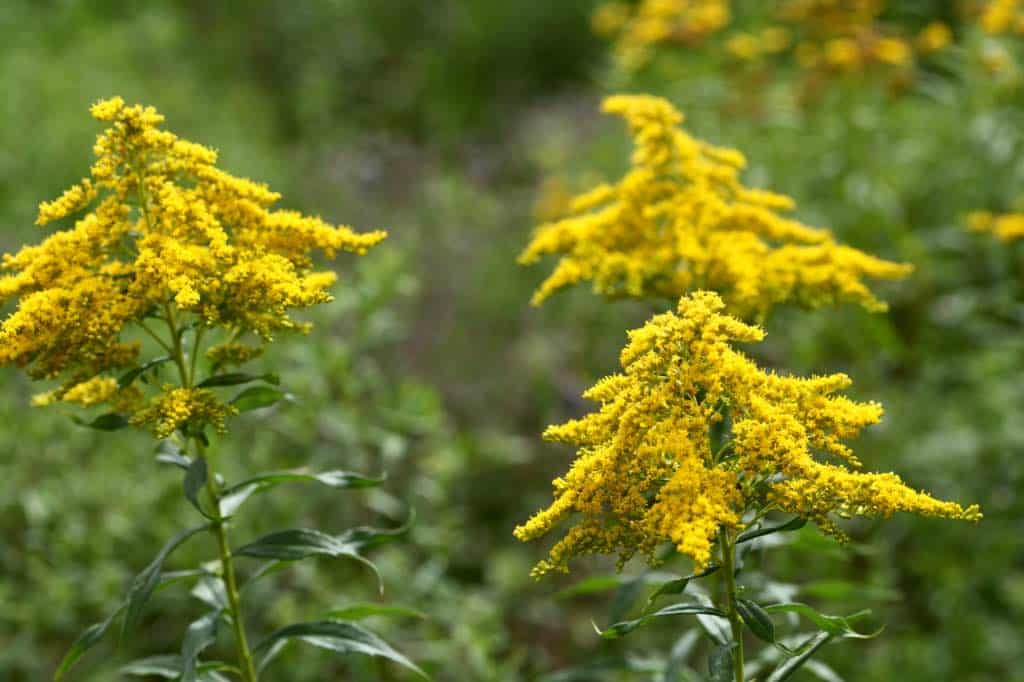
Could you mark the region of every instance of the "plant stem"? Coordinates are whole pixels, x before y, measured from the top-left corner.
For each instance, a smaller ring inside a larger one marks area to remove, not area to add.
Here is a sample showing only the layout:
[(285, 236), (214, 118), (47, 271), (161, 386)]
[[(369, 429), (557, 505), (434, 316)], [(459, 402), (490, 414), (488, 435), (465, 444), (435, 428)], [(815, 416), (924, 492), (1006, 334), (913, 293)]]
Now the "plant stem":
[(733, 643), (732, 653), (735, 682), (744, 682), (745, 677), (744, 670), (743, 623), (736, 606), (735, 561), (735, 544), (733, 534), (723, 528), (719, 533), (719, 539), (722, 555), (722, 567), (721, 571), (726, 603), (726, 611), (731, 628)]
[[(219, 504), (220, 499), (214, 474), (210, 471), (206, 483), (207, 491), (212, 502), (214, 520), (213, 531), (217, 539), (223, 579), (225, 586), (242, 677), (245, 682), (257, 682), (258, 678), (252, 654), (249, 647), (243, 621), (239, 594), (226, 527), (225, 520), (221, 515)], [(205, 457), (203, 446), (199, 440), (195, 438), (197, 457)]]

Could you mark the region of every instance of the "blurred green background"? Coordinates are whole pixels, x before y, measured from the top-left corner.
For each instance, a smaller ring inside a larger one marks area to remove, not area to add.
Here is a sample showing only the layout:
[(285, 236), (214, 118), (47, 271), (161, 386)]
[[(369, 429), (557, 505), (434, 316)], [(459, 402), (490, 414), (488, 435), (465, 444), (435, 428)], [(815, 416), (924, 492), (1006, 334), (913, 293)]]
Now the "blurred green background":
[[(341, 259), (337, 301), (314, 314), (315, 333), (278, 346), (267, 360), (299, 399), (269, 417), (243, 418), (224, 448), (230, 474), (303, 465), (389, 472), (388, 484), (370, 494), (283, 489), (245, 519), (235, 538), (288, 525), (341, 529), (353, 523), (399, 524), (412, 505), (418, 517), (408, 540), (376, 551), (390, 602), (413, 606), (427, 617), (369, 623), (440, 680), (663, 680), (663, 655), (691, 624), (660, 623), (618, 642), (602, 642), (591, 629), (625, 613), (631, 588), (558, 599), (555, 593), (582, 577), (613, 572), (606, 560), (581, 561), (573, 578), (530, 581), (527, 570), (546, 550), (514, 541), (511, 529), (549, 499), (551, 478), (565, 469), (572, 452), (540, 441), (542, 428), (587, 409), (577, 395), (595, 379), (614, 370), (625, 333), (655, 310), (652, 305), (602, 302), (581, 289), (533, 310), (527, 300), (545, 268), (518, 269), (514, 259), (531, 232), (537, 198), (621, 172), (630, 149), (621, 128), (597, 115), (600, 97), (616, 88), (662, 94), (686, 112), (690, 131), (749, 156), (748, 183), (792, 194), (804, 222), (826, 226), (852, 245), (918, 266), (913, 278), (883, 290), (892, 311), (876, 316), (854, 308), (782, 311), (767, 322), (769, 340), (756, 353), (762, 363), (794, 372), (848, 372), (857, 398), (883, 401), (888, 417), (856, 446), (865, 463), (947, 498), (980, 503), (987, 517), (979, 526), (912, 518), (851, 523), (852, 547), (817, 540), (809, 528), (772, 556), (770, 576), (828, 612), (850, 612), (868, 604), (887, 631), (876, 640), (829, 645), (819, 657), (843, 680), (1024, 681), (1024, 456), (1024, 250), (962, 229), (966, 211), (1010, 208), (1024, 189), (1024, 94), (1014, 80), (993, 77), (976, 58), (986, 39), (958, 25), (959, 46), (922, 67), (912, 86), (898, 95), (864, 75), (830, 84), (811, 105), (795, 101), (795, 73), (743, 74), (701, 50), (668, 56), (629, 78), (609, 70), (609, 49), (589, 29), (590, 0), (395, 0), (249, 1), (7, 0), (1, 4), (0, 247), (6, 252), (41, 236), (33, 224), (37, 204), (85, 175), (97, 127), (86, 111), (91, 102), (114, 94), (156, 106), (179, 135), (220, 149), (222, 166), (282, 191), (285, 205), (364, 229), (387, 227), (393, 237), (363, 260)], [(189, 517), (177, 471), (154, 463), (146, 437), (81, 430), (62, 412), (28, 407), (35, 388), (10, 368), (0, 375), (0, 444), (4, 457), (0, 494), (0, 680), (45, 680), (82, 627), (106, 616), (130, 579)], [(377, 599), (374, 578), (353, 565), (324, 561), (300, 566), (246, 598), (253, 629), (263, 630), (354, 601)], [(74, 671), (72, 679), (109, 680), (131, 659), (173, 649), (199, 604), (169, 589), (147, 611), (144, 630), (116, 650), (109, 642)], [(281, 680), (407, 680), (408, 674), (376, 660), (290, 648), (269, 675)], [(943, 3), (907, 2), (899, 20), (921, 26)], [(203, 539), (174, 555), (174, 568), (212, 556)], [(821, 668), (794, 677), (833, 679)]]

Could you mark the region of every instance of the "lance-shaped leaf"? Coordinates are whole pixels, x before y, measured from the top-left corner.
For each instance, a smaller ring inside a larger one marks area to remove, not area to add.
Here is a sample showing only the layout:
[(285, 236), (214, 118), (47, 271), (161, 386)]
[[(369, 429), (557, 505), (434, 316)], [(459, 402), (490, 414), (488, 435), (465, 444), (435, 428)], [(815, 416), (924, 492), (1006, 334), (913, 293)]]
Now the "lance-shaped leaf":
[(282, 483), (291, 482), (314, 482), (334, 488), (343, 489), (348, 488), (359, 489), (377, 486), (384, 481), (384, 477), (376, 478), (341, 470), (335, 470), (318, 473), (311, 473), (301, 470), (273, 472), (254, 477), (228, 487), (221, 493), (220, 510), (222, 517), (231, 517), (241, 505), (253, 495), (266, 491)]
[(427, 615), (420, 611), (400, 605), (379, 604), (370, 602), (358, 602), (334, 609), (324, 614), (324, 618), (334, 620), (356, 621), (373, 616), (404, 617), (422, 619), (426, 619)]
[(740, 598), (735, 601), (735, 606), (745, 624), (759, 638), (766, 642), (774, 644), (776, 642), (775, 627), (770, 615), (758, 604), (750, 600)]
[(80, 426), (97, 430), (106, 431), (115, 431), (127, 427), (130, 423), (127, 417), (121, 414), (115, 413), (107, 413), (97, 417), (91, 421), (86, 421), (76, 416), (72, 416), (72, 421)]
[(822, 630), (831, 635), (845, 638), (862, 639), (870, 639), (876, 637), (884, 630), (884, 626), (875, 632), (866, 634), (856, 631), (850, 623), (871, 614), (871, 610), (863, 610), (844, 617), (827, 615), (819, 612), (806, 604), (797, 602), (767, 605), (764, 609), (767, 613), (786, 612), (797, 613), (809, 619)]
[(185, 496), (200, 514), (209, 519), (214, 518), (204, 510), (199, 500), (199, 494), (202, 489), (206, 485), (208, 472), (206, 459), (203, 457), (197, 457), (191, 461), (185, 473), (183, 485)]
[(278, 375), (270, 373), (266, 374), (258, 375), (243, 373), (224, 373), (211, 376), (196, 385), (197, 388), (205, 388), (234, 386), (257, 381), (263, 381), (270, 384), (277, 385), (281, 382)]
[(271, 406), (284, 399), (288, 398), (289, 395), (275, 388), (268, 386), (253, 386), (242, 391), (229, 402), (240, 412), (244, 412)]
[(213, 644), (216, 640), (217, 626), (221, 611), (212, 611), (190, 624), (186, 631), (183, 641), (181, 657), (182, 661), (181, 682), (197, 682), (198, 674), (198, 657), (201, 652)]
[(129, 386), (141, 375), (149, 370), (154, 368), (172, 359), (170, 356), (160, 356), (149, 361), (140, 366), (128, 371), (118, 379), (118, 388), (123, 389)]
[[(183, 667), (182, 656), (175, 654), (168, 654), (149, 657), (132, 662), (122, 667), (119, 672), (123, 675), (150, 677), (155, 676), (178, 681), (181, 677)], [(231, 672), (237, 674), (237, 669), (232, 666), (220, 661), (210, 661), (200, 664), (197, 668), (198, 682), (231, 682), (228, 678), (219, 672)]]
[(759, 537), (779, 532), (794, 531), (804, 527), (807, 523), (806, 519), (799, 517), (795, 517), (780, 525), (769, 527), (764, 527), (748, 530), (740, 534), (736, 540), (736, 544), (744, 543)]
[(78, 637), (69, 649), (55, 673), (54, 677), (55, 681), (61, 680), (66, 672), (70, 670), (86, 652), (98, 643), (105, 635), (117, 617), (123, 610), (126, 605), (122, 604), (119, 608), (106, 619), (90, 626)]
[(716, 572), (720, 566), (712, 564), (702, 572), (681, 577), (674, 578), (663, 583), (652, 593), (645, 608), (646, 611), (653, 607), (656, 600), (660, 597), (666, 595), (674, 595), (681, 594), (685, 589), (690, 581), (708, 576)]
[(312, 645), (339, 653), (356, 653), (388, 659), (429, 679), (425, 672), (374, 633), (354, 623), (328, 620), (324, 620), (291, 625), (281, 628), (256, 645), (254, 652), (259, 652), (270, 647), (279, 641), (296, 639)]
[(156, 587), (160, 580), (160, 573), (163, 563), (173, 550), (193, 535), (209, 528), (209, 523), (181, 532), (169, 541), (160, 551), (151, 563), (140, 573), (135, 577), (129, 589), (126, 608), (121, 633), (122, 638), (137, 624), (141, 611)]
[(638, 619), (616, 623), (603, 631), (594, 626), (601, 638), (614, 639), (630, 632), (656, 619), (670, 616), (687, 615), (696, 615), (700, 614), (726, 618), (726, 614), (718, 609), (700, 604), (673, 604), (651, 614), (645, 615)]
[(734, 675), (734, 666), (733, 655), (734, 643), (728, 643), (715, 646), (709, 654), (708, 664), (709, 676), (711, 682), (732, 682)]
[(798, 669), (810, 660), (813, 655), (834, 636), (828, 632), (822, 632), (813, 636), (798, 649), (802, 652), (782, 662), (783, 663), (765, 679), (765, 682), (781, 682), (787, 679)]

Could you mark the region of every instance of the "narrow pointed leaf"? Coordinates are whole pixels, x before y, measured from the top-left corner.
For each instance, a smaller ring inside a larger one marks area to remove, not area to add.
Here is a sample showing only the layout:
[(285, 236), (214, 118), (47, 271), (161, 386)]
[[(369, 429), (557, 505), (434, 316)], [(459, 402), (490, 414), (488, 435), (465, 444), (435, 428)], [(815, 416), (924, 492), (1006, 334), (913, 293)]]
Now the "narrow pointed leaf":
[(736, 608), (748, 628), (759, 638), (768, 643), (776, 643), (775, 626), (769, 615), (763, 608), (753, 601), (741, 598), (735, 601)]
[(124, 415), (116, 413), (107, 413), (97, 417), (91, 421), (86, 421), (78, 417), (72, 417), (72, 421), (81, 426), (97, 430), (106, 431), (115, 431), (129, 426), (129, 420)]
[(766, 682), (781, 682), (787, 679), (797, 670), (802, 666), (823, 646), (834, 636), (826, 631), (813, 636), (807, 643), (801, 647), (803, 650), (800, 654), (786, 660), (764, 680)]
[(313, 482), (340, 489), (348, 488), (357, 489), (373, 487), (385, 481), (384, 477), (375, 478), (352, 472), (340, 470), (333, 470), (315, 474), (302, 471), (284, 471), (265, 474), (251, 478), (231, 486), (223, 491), (220, 503), (220, 510), (223, 517), (232, 516), (243, 503), (255, 494), (263, 492), (285, 482)]
[(204, 511), (198, 497), (200, 492), (206, 484), (208, 472), (206, 459), (203, 457), (196, 457), (190, 464), (185, 474), (183, 486), (185, 496), (201, 515), (207, 518), (213, 518)]
[(374, 633), (354, 623), (325, 620), (290, 625), (278, 630), (255, 646), (254, 653), (268, 648), (278, 641), (296, 639), (312, 645), (339, 653), (356, 653), (388, 659), (429, 679), (427, 675), (410, 660), (393, 648)]
[(674, 595), (681, 594), (685, 589), (690, 581), (708, 576), (716, 572), (720, 566), (712, 564), (700, 573), (692, 574), (665, 582), (656, 589), (649, 598), (645, 610), (652, 608), (656, 600), (660, 597), (666, 595)]
[(123, 389), (129, 386), (141, 375), (147, 371), (164, 363), (172, 359), (170, 356), (160, 356), (149, 361), (144, 364), (125, 373), (118, 380), (118, 388)]
[(216, 640), (217, 624), (220, 617), (220, 610), (210, 612), (199, 619), (190, 624), (184, 637), (182, 649), (182, 663), (181, 682), (197, 682), (198, 672), (198, 657), (201, 652), (213, 644)]
[(759, 537), (779, 532), (793, 531), (802, 528), (806, 525), (807, 520), (801, 517), (795, 517), (784, 523), (776, 526), (759, 528), (748, 530), (740, 534), (736, 540), (736, 544), (744, 543)]
[(60, 680), (78, 661), (85, 653), (99, 642), (105, 635), (114, 621), (124, 608), (123, 604), (105, 620), (90, 626), (77, 638), (63, 658), (54, 676), (55, 681)]
[(821, 629), (833, 636), (855, 639), (870, 639), (878, 636), (883, 631), (884, 627), (872, 633), (861, 633), (852, 627), (851, 622), (871, 614), (870, 610), (863, 610), (844, 617), (827, 615), (819, 612), (806, 604), (796, 602), (768, 605), (764, 609), (767, 613), (784, 612), (790, 612), (797, 613), (807, 618)]
[(244, 390), (234, 397), (230, 402), (239, 412), (244, 412), (271, 406), (286, 398), (287, 394), (275, 388), (268, 386), (254, 386)]
[(367, 602), (359, 602), (331, 610), (323, 616), (328, 619), (351, 621), (357, 621), (372, 616), (407, 617), (421, 619), (427, 618), (426, 614), (417, 610), (407, 607), (396, 605), (379, 604)]
[(270, 384), (277, 385), (281, 382), (277, 374), (269, 374), (255, 375), (244, 373), (224, 373), (211, 376), (196, 385), (197, 388), (205, 388), (234, 386), (256, 381), (263, 381)]
[(190, 537), (208, 528), (208, 523), (181, 532), (169, 541), (147, 567), (135, 577), (129, 589), (126, 610), (121, 632), (123, 638), (137, 623), (143, 608), (159, 582), (163, 563), (172, 551)]
[(602, 593), (619, 587), (623, 581), (623, 576), (613, 574), (611, 575), (601, 575), (589, 577), (555, 593), (555, 598), (562, 600), (582, 596)]
[(626, 634), (655, 619), (669, 616), (688, 615), (708, 615), (725, 618), (727, 614), (715, 608), (699, 604), (674, 604), (635, 620), (619, 622), (602, 631), (598, 629), (598, 634), (605, 639), (614, 639)]

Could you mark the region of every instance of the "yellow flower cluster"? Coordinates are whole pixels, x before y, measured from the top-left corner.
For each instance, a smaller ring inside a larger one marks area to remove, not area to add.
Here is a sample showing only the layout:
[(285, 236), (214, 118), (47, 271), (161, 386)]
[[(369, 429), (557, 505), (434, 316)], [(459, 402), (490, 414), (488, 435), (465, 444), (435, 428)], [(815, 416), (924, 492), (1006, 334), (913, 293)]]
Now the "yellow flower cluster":
[(567, 475), (554, 481), (554, 503), (514, 531), (520, 540), (535, 540), (571, 516), (575, 523), (534, 571), (537, 576), (549, 571), (565, 571), (571, 557), (593, 553), (617, 553), (622, 563), (638, 553), (652, 562), (656, 547), (669, 541), (699, 569), (709, 563), (716, 534), (722, 528), (741, 529), (746, 514), (770, 509), (793, 513), (817, 522), (826, 532), (842, 537), (834, 518), (855, 515), (887, 517), (898, 511), (969, 520), (980, 519), (980, 509), (940, 501), (905, 486), (896, 474), (857, 473), (860, 463), (844, 441), (880, 419), (883, 409), (876, 403), (859, 403), (836, 393), (851, 385), (845, 374), (800, 379), (766, 372), (732, 346), (733, 342), (758, 342), (764, 337), (762, 330), (722, 313), (724, 302), (715, 293), (699, 292), (680, 300), (677, 311), (654, 316), (643, 328), (632, 331), (621, 355), (622, 373), (604, 378), (583, 395), (601, 404), (600, 410), (545, 431), (546, 439), (576, 445), (579, 453)]
[(989, 34), (996, 35), (1011, 33), (1018, 35), (1024, 35), (1024, 9), (1020, 0), (991, 0), (983, 9), (979, 22), (983, 30)]
[(738, 177), (746, 162), (738, 151), (713, 146), (688, 135), (679, 127), (683, 116), (666, 100), (651, 96), (612, 96), (604, 101), (604, 111), (624, 117), (635, 142), (631, 169), (615, 185), (603, 184), (573, 200), (567, 217), (540, 225), (519, 261), (528, 265), (551, 253), (561, 256), (558, 265), (533, 296), (536, 305), (561, 288), (587, 280), (600, 295), (676, 298), (692, 290), (707, 289), (720, 292), (732, 311), (744, 317), (760, 315), (779, 302), (792, 301), (811, 306), (851, 301), (876, 311), (885, 307), (865, 284), (865, 279), (899, 279), (909, 274), (911, 266), (883, 260), (836, 242), (827, 231), (812, 228), (780, 215), (794, 206), (787, 196), (743, 186)]
[(218, 433), (224, 433), (226, 418), (238, 412), (235, 408), (220, 401), (213, 391), (206, 389), (184, 388), (164, 384), (163, 392), (158, 395), (146, 406), (136, 411), (131, 420), (133, 425), (140, 426), (149, 425), (157, 439), (169, 438), (176, 430), (191, 427), (198, 431), (205, 425), (209, 425)]
[[(332, 257), (341, 250), (362, 254), (387, 236), (383, 231), (361, 234), (294, 211), (273, 209), (280, 196), (264, 185), (232, 176), (216, 167), (217, 153), (211, 149), (185, 140), (161, 128), (163, 117), (150, 107), (126, 105), (120, 97), (95, 103), (90, 113), (109, 127), (97, 138), (90, 175), (54, 201), (40, 204), (37, 223), (42, 225), (80, 213), (71, 228), (57, 231), (41, 243), (4, 256), (0, 281), (0, 302), (17, 300), (17, 309), (0, 325), (0, 363), (23, 365), (34, 379), (62, 378), (62, 386), (36, 402), (44, 403), (62, 399), (89, 405), (126, 398), (109, 374), (139, 367), (139, 342), (126, 338), (129, 328), (149, 332), (148, 323), (167, 323), (176, 339), (187, 329), (198, 337), (205, 331), (220, 331), (230, 344), (248, 333), (266, 344), (278, 330), (305, 329), (289, 313), (330, 300), (327, 289), (335, 281), (335, 273), (315, 271), (312, 258), (316, 251)], [(163, 417), (140, 417), (137, 422), (181, 423), (170, 414), (215, 415), (202, 393), (168, 403), (154, 402), (149, 409), (160, 411)], [(215, 357), (239, 359), (238, 349), (210, 350)]]
[(968, 229), (979, 232), (987, 232), (993, 234), (1002, 241), (1009, 242), (1024, 238), (1024, 213), (1017, 213), (995, 214), (988, 212), (974, 212), (967, 217)]
[(631, 70), (641, 67), (649, 60), (652, 47), (662, 43), (673, 43), (687, 45), (697, 44), (727, 26), (731, 20), (730, 0), (643, 0), (635, 6), (616, 1), (599, 6), (592, 17), (592, 27), (597, 34), (609, 37), (617, 36), (615, 46), (616, 56), (624, 68)]

